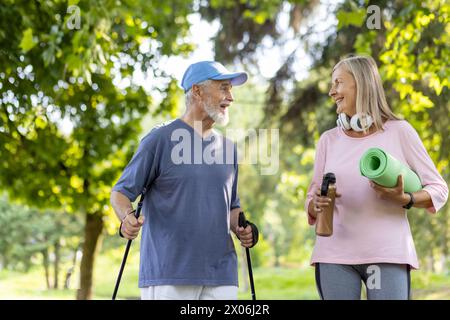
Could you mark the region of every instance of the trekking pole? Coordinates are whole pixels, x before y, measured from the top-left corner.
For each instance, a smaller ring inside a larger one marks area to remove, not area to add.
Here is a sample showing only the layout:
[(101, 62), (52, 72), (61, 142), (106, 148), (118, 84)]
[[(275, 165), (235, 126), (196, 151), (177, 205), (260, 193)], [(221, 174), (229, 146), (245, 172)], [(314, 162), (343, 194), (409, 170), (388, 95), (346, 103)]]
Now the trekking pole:
[[(112, 300), (115, 300), (118, 290), (123, 272), (126, 262), (130, 247), (133, 240), (129, 239), (127, 243), (126, 248), (122, 262), (117, 280), (115, 286), (114, 292), (113, 293)], [(139, 218), (143, 203), (144, 196), (146, 191), (145, 187), (143, 191), (142, 191), (140, 199), (136, 209), (135, 216), (137, 220)]]
[[(251, 289), (252, 300), (256, 300), (255, 290), (254, 286), (253, 275), (252, 270), (250, 253), (249, 248), (245, 247), (246, 253), (246, 255), (248, 268), (250, 285)], [(240, 211), (238, 221), (238, 226), (241, 227), (246, 228), (248, 224), (246, 219), (245, 218), (244, 212)]]

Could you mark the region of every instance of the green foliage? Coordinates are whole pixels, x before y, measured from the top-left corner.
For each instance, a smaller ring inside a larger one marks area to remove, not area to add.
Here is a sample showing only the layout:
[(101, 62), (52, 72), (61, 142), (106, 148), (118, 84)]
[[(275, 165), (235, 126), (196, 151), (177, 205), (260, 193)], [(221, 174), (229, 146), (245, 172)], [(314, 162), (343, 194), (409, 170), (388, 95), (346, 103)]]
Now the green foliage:
[(313, 9), (318, 5), (319, 1), (315, 0), (310, 1), (298, 0), (281, 1), (279, 0), (250, 1), (242, 0), (214, 0), (201, 2), (199, 11), (204, 19), (211, 21), (218, 20), (220, 23), (220, 29), (213, 39), (215, 48), (215, 59), (225, 63), (234, 62), (236, 58), (245, 63), (251, 65), (256, 63), (255, 54), (260, 46), (264, 38), (268, 38), (275, 43), (281, 42), (281, 35), (277, 27), (282, 12), (287, 7), (289, 11), (289, 25), (297, 32)]
[[(178, 54), (190, 49), (185, 42), (177, 40), (186, 36), (188, 25), (186, 16), (191, 10), (189, 1), (162, 2), (157, 6), (144, 1), (130, 1), (120, 6), (107, 1), (76, 1), (80, 14), (80, 24), (71, 29), (69, 22), (78, 11), (69, 13), (66, 1), (13, 1), (11, 6), (0, 6), (1, 25), (0, 42), (3, 51), (0, 57), (0, 92), (3, 98), (0, 102), (0, 149), (3, 159), (0, 169), (0, 183), (10, 192), (10, 196), (41, 207), (63, 207), (68, 211), (103, 212), (107, 204), (110, 187), (129, 157), (127, 142), (134, 138), (140, 130), (139, 118), (149, 110), (151, 99), (142, 89), (131, 83), (126, 88), (120, 88), (115, 85), (118, 79), (130, 79), (136, 65), (146, 72), (159, 72), (156, 60), (161, 54)], [(167, 90), (168, 96), (162, 110), (170, 110), (173, 106), (173, 82), (169, 82)], [(143, 51), (139, 48), (144, 42), (155, 43), (154, 50)], [(62, 130), (63, 123), (70, 123), (69, 129)]]
[(341, 10), (337, 12), (336, 17), (338, 20), (338, 27), (337, 25), (338, 30), (344, 27), (348, 26), (352, 26), (361, 27), (363, 24), (366, 18), (366, 12), (365, 8), (357, 8), (355, 4), (352, 2), (349, 3), (353, 4), (351, 6), (351, 11), (347, 11)]
[(25, 52), (27, 52), (33, 48), (37, 43), (36, 39), (34, 38), (33, 37), (33, 31), (30, 27), (23, 32), (23, 34), (22, 39), (20, 45), (19, 45), (21, 49)]
[(26, 207), (9, 203), (5, 196), (0, 199), (0, 224), (4, 227), (0, 229), (0, 264), (1, 268), (11, 269), (23, 271), (27, 271), (34, 265), (42, 265), (41, 253), (53, 252), (52, 249), (56, 244), (61, 248), (60, 257), (62, 261), (72, 259), (73, 252), (78, 248), (82, 231), (82, 226), (81, 221), (74, 216), (51, 211), (40, 211)]

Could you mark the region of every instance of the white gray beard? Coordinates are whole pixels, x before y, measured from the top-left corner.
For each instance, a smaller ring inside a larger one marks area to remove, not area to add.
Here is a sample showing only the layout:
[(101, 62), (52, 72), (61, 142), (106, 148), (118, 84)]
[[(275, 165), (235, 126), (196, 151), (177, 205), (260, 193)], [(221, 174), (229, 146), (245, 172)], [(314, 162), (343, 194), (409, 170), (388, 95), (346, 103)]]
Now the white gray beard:
[(221, 111), (216, 109), (208, 102), (210, 101), (205, 101), (204, 104), (204, 109), (207, 113), (218, 125), (223, 126), (227, 125), (229, 121), (229, 117), (227, 112), (224, 114), (220, 112)]

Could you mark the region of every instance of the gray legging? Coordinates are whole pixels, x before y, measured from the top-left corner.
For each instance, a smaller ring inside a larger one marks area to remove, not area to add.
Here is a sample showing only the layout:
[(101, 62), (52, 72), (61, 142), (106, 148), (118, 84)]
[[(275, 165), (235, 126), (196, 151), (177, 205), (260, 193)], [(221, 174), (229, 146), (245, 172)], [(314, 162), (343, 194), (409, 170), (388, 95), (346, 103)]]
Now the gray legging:
[(361, 300), (361, 280), (365, 283), (367, 290), (367, 300), (410, 300), (410, 266), (402, 264), (379, 263), (375, 264), (348, 265), (324, 263), (316, 263), (315, 266), (316, 283), (319, 294), (322, 300)]

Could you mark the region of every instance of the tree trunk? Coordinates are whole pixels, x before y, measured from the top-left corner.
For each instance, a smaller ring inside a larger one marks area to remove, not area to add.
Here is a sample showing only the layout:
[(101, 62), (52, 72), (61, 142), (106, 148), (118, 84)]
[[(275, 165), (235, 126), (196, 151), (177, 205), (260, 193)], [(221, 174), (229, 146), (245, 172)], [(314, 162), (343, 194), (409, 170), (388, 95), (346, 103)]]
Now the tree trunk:
[(58, 289), (59, 285), (59, 280), (58, 282), (59, 275), (59, 271), (60, 253), (60, 246), (59, 239), (57, 239), (54, 244), (54, 252), (55, 256), (54, 265), (54, 284), (53, 288), (56, 289)]
[(8, 269), (9, 263), (9, 259), (7, 257), (7, 253), (3, 253), (3, 267), (4, 269)]
[(281, 254), (279, 249), (279, 245), (275, 242), (274, 243), (274, 267), (278, 268), (279, 266), (280, 268), (280, 256)]
[(91, 299), (92, 291), (93, 270), (95, 257), (99, 241), (100, 240), (103, 227), (102, 213), (100, 212), (93, 214), (86, 213), (85, 233), (84, 234), (83, 253), (81, 261), (80, 272), (80, 287), (77, 293), (77, 300), (86, 300)]
[(435, 267), (435, 258), (433, 252), (430, 253), (431, 265), (431, 269), (432, 273), (435, 273), (436, 272)]
[(78, 245), (74, 251), (72, 266), (70, 266), (66, 274), (64, 285), (64, 289), (69, 289), (70, 287), (70, 282), (76, 267), (77, 261), (77, 255), (79, 248), (79, 246)]
[(48, 250), (46, 247), (45, 249), (41, 251), (43, 258), (43, 263), (45, 275), (45, 277), (47, 289), (51, 289), (50, 281), (49, 268), (49, 263)]

